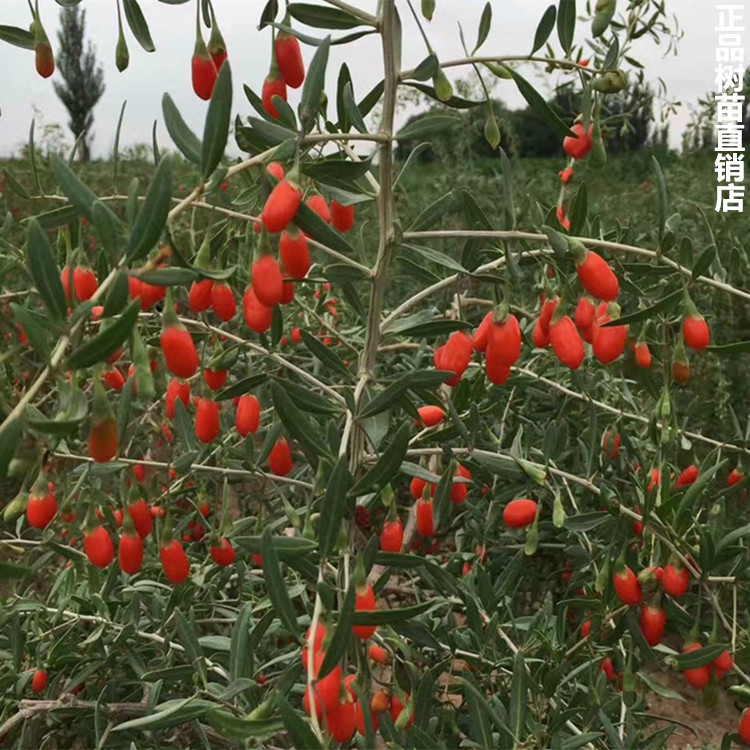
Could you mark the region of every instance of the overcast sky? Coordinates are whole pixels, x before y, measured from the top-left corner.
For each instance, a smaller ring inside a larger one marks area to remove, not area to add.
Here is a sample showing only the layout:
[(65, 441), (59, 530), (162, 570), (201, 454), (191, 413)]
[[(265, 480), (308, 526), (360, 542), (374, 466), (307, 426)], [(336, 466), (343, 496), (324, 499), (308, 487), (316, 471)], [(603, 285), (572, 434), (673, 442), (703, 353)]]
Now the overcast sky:
[[(173, 6), (154, 0), (139, 0), (157, 48), (155, 53), (145, 53), (126, 28), (131, 57), (130, 68), (120, 74), (114, 64), (117, 24), (114, 0), (84, 0), (81, 6), (87, 10), (87, 36), (94, 42), (105, 72), (106, 91), (95, 111), (94, 156), (106, 156), (111, 152), (118, 114), (124, 100), (128, 100), (120, 144), (150, 143), (153, 120), (160, 120), (158, 140), (165, 147), (170, 141), (161, 123), (161, 96), (168, 90), (190, 126), (200, 135), (207, 105), (196, 97), (191, 88), (190, 63), (194, 42), (195, 2)], [(636, 43), (635, 54), (646, 66), (651, 80), (661, 77), (667, 85), (669, 98), (684, 103), (672, 125), (672, 143), (679, 145), (679, 133), (689, 118), (688, 105), (713, 88), (717, 14), (715, 0), (667, 0), (668, 11), (677, 14), (684, 36), (679, 45), (679, 55), (663, 57), (665, 51), (646, 36)], [(0, 62), (4, 72), (0, 92), (0, 157), (16, 152), (26, 139), (35, 106), (43, 112), (43, 123), (67, 125), (67, 114), (52, 90), (52, 79), (44, 80), (35, 73), (33, 53), (0, 42)], [(234, 75), (234, 112), (244, 115), (252, 112), (241, 87), (245, 82), (259, 93), (268, 68), (270, 52), (270, 30), (255, 30), (266, 0), (214, 0), (217, 17), (226, 41)], [(550, 0), (493, 0), (494, 26), (480, 53), (489, 55), (526, 54), (530, 49), (537, 23)], [(437, 0), (437, 11), (427, 30), (438, 56), (444, 60), (463, 56), (457, 24), (462, 22), (468, 45), (472, 46), (485, 0)], [(329, 65), (329, 92), (333, 89), (340, 64), (345, 60), (352, 71), (356, 95), (360, 99), (381, 77), (380, 51), (376, 34), (344, 47), (333, 47)], [(425, 57), (425, 49), (404, 0), (397, 0), (404, 26), (403, 67), (412, 68)], [(0, 0), (0, 24), (28, 27), (30, 16), (26, 0)], [(39, 0), (40, 12), (55, 49), (59, 9), (55, 0)], [(495, 93), (513, 108), (525, 105), (513, 83), (502, 81)], [(353, 3), (374, 13), (376, 0), (349, 0)], [(468, 75), (469, 68), (452, 68), (448, 76)], [(578, 37), (585, 40), (588, 28), (579, 21)], [(525, 68), (525, 73), (544, 87), (546, 82)], [(314, 48), (303, 46), (303, 54), (309, 62)], [(304, 28), (312, 36), (324, 37), (322, 30)], [(289, 102), (297, 104), (300, 91), (292, 91)]]

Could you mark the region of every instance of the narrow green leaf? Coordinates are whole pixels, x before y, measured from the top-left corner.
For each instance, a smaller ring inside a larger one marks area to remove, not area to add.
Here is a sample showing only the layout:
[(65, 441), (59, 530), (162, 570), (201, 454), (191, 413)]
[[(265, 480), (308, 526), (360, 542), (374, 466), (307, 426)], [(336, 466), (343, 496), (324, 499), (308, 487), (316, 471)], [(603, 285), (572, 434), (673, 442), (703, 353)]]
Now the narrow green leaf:
[[(281, 536), (272, 538), (272, 542), (277, 555), (281, 559), (290, 559), (307, 555), (318, 547), (317, 542), (300, 537), (289, 537)], [(263, 541), (262, 536), (238, 536), (232, 537), (232, 541), (251, 554), (262, 554), (262, 547)]]
[(326, 652), (325, 657), (318, 673), (318, 679), (322, 679), (336, 666), (340, 663), (348, 645), (352, 638), (352, 628), (354, 620), (356, 591), (354, 585), (350, 585), (343, 602), (330, 643)]
[(0, 426), (3, 430), (0, 433), (0, 479), (4, 479), (7, 475), (9, 465), (15, 454), (19, 444), (22, 434), (21, 420), (16, 418), (11, 421), (4, 419)]
[(252, 673), (249, 655), (249, 629), (252, 622), (253, 604), (247, 601), (242, 607), (236, 619), (232, 628), (231, 642), (229, 660), (229, 668), (230, 676), (233, 681), (246, 677), (250, 677)]
[(32, 573), (32, 568), (3, 560), (4, 561), (0, 561), (0, 580), (7, 580), (21, 578)]
[[(323, 43), (318, 47), (308, 69), (303, 86), (299, 111), (300, 123), (306, 132), (310, 130), (315, 121), (318, 112), (325, 83), (325, 77), (330, 49), (330, 37), (326, 37)], [(318, 8), (318, 10), (332, 11), (337, 9), (331, 8)], [(292, 9), (293, 3), (287, 10), (293, 15)]]
[(33, 50), (35, 46), (34, 37), (28, 30), (8, 25), (0, 25), (0, 40), (23, 49)]
[(391, 481), (399, 472), (408, 448), (411, 431), (411, 426), (408, 421), (402, 424), (391, 439), (389, 444), (380, 456), (377, 462), (349, 491), (349, 495), (354, 497), (379, 490)]
[(548, 7), (544, 13), (539, 23), (535, 34), (533, 46), (531, 53), (532, 55), (542, 48), (547, 41), (555, 25), (557, 15), (557, 11), (554, 4)]
[(346, 238), (331, 227), (314, 211), (302, 201), (294, 218), (294, 223), (314, 240), (324, 245), (347, 255), (355, 255), (355, 249)]
[(428, 370), (423, 370), (405, 374), (396, 381), (392, 383), (363, 406), (357, 415), (357, 420), (363, 420), (388, 409), (396, 407), (401, 396), (410, 388), (423, 387), (428, 388), (435, 387), (451, 378), (454, 374), (446, 371)]
[(396, 134), (395, 138), (400, 142), (419, 139), (440, 133), (463, 122), (462, 118), (455, 115), (439, 114), (423, 116), (406, 125)]
[(295, 612), (282, 574), (281, 567), (272, 538), (270, 528), (266, 527), (262, 537), (261, 553), (263, 558), (263, 571), (266, 588), (269, 598), (283, 626), (291, 633), (297, 635), (297, 624)]
[(104, 302), (103, 318), (111, 317), (121, 311), (127, 303), (129, 295), (129, 285), (127, 273), (120, 271), (117, 274)]
[(300, 714), (295, 711), (283, 695), (279, 694), (278, 699), (278, 703), (283, 721), (293, 747), (300, 748), (305, 748), (305, 750), (323, 750), (321, 745), (308, 723)]
[(304, 3), (290, 3), (287, 9), (290, 15), (296, 20), (310, 27), (337, 30), (346, 30), (362, 25), (362, 21), (355, 16), (345, 11), (336, 8)]
[(136, 299), (131, 302), (122, 313), (111, 325), (104, 327), (92, 338), (82, 344), (72, 352), (68, 359), (68, 367), (73, 370), (88, 367), (104, 360), (122, 344), (130, 334), (137, 320), (140, 309), (140, 300)]
[(576, 14), (576, 4), (575, 0), (560, 0), (557, 18), (557, 27), (558, 37), (562, 47), (566, 54), (569, 54), (572, 47), (575, 32)]
[(454, 194), (451, 192), (445, 194), (421, 211), (412, 224), (408, 229), (409, 233), (434, 228), (439, 226), (441, 220), (448, 212), (455, 199)]
[(557, 131), (560, 136), (573, 135), (568, 127), (550, 107), (546, 101), (529, 82), (513, 69), (508, 69), (520, 92), (531, 108), (537, 114)]
[(491, 4), (488, 0), (485, 5), (480, 20), (478, 31), (478, 37), (477, 42), (473, 50), (472, 55), (479, 49), (486, 40), (491, 28), (492, 18), (492, 9)]
[(268, 377), (266, 373), (259, 373), (259, 374), (247, 377), (223, 389), (216, 394), (214, 398), (217, 401), (222, 401), (232, 399), (239, 396), (245, 395), (266, 381)]
[(351, 484), (351, 477), (348, 470), (348, 456), (344, 453), (338, 459), (327, 481), (325, 494), (322, 501), (318, 531), (321, 558), (326, 558), (331, 553), (338, 538), (347, 503), (347, 493)]
[(198, 699), (194, 695), (182, 700), (175, 700), (156, 706), (156, 712), (124, 722), (114, 727), (111, 731), (116, 732), (136, 729), (140, 731), (154, 731), (182, 724), (199, 718), (211, 710), (216, 708), (220, 705), (212, 701)]
[(656, 157), (652, 155), (652, 166), (657, 186), (657, 191), (659, 202), (659, 230), (658, 235), (660, 245), (664, 235), (666, 223), (667, 199), (666, 184), (662, 168)]
[(276, 382), (271, 382), (271, 391), (273, 402), (278, 415), (282, 423), (291, 436), (295, 438), (306, 451), (308, 458), (316, 464), (319, 456), (329, 456), (330, 452), (324, 439), (317, 428), (293, 402), (284, 389)]
[(716, 248), (714, 245), (710, 245), (701, 253), (692, 269), (692, 279), (695, 280), (706, 274), (716, 256)]
[(167, 130), (174, 143), (182, 154), (191, 162), (197, 165), (201, 165), (201, 157), (202, 145), (200, 140), (187, 125), (168, 92), (163, 94), (162, 101), (162, 109)]
[(178, 607), (173, 613), (177, 627), (177, 631), (179, 636), (181, 645), (184, 647), (186, 654), (190, 657), (192, 664), (197, 670), (205, 685), (207, 678), (207, 673), (205, 661), (194, 624), (187, 619), (181, 610)]
[(218, 165), (223, 156), (227, 143), (231, 118), (232, 96), (232, 77), (230, 64), (227, 60), (221, 67), (211, 98), (207, 112), (203, 136), (201, 156), (201, 169), (204, 181), (210, 176)]
[(50, 156), (50, 168), (63, 193), (67, 196), (77, 210), (93, 222), (92, 207), (97, 197), (73, 172), (66, 162), (53, 152)]
[(305, 330), (301, 330), (302, 341), (311, 354), (317, 359), (326, 367), (330, 368), (350, 378), (352, 374), (343, 363), (340, 358), (320, 341)]
[(726, 644), (714, 644), (686, 653), (682, 653), (671, 657), (676, 663), (677, 669), (682, 672), (689, 669), (696, 669), (711, 664), (722, 652), (728, 648)]
[(25, 199), (30, 199), (31, 197), (27, 190), (23, 187), (9, 170), (5, 166), (2, 171), (2, 173), (5, 177), (5, 181), (8, 185), (16, 194)]
[(52, 317), (59, 321), (65, 320), (67, 313), (67, 305), (65, 295), (60, 276), (60, 271), (47, 236), (37, 221), (33, 219), (29, 222), (27, 238), (27, 259), (28, 267), (35, 285), (41, 297)]
[(155, 47), (147, 23), (137, 0), (123, 0), (123, 7), (127, 22), (134, 36), (143, 49), (147, 52), (155, 52)]
[(677, 304), (682, 298), (684, 293), (681, 289), (667, 295), (651, 306), (630, 314), (621, 317), (601, 326), (603, 328), (615, 326), (627, 325), (649, 319), (660, 312), (668, 310)]
[(131, 262), (145, 256), (157, 243), (166, 224), (170, 203), (172, 187), (172, 159), (166, 155), (160, 162), (142, 205), (135, 219), (127, 251), (127, 259)]
[(442, 601), (435, 598), (413, 606), (371, 611), (365, 611), (355, 612), (353, 625), (374, 625), (378, 626), (396, 623), (411, 619), (427, 612), (433, 608), (442, 605)]

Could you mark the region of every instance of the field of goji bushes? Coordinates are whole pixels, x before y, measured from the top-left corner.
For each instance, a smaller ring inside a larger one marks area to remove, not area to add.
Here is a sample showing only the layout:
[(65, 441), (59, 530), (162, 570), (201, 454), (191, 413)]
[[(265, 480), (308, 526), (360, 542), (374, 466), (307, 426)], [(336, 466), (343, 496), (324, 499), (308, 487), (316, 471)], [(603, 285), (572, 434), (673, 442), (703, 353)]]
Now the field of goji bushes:
[[(208, 0), (161, 0), (197, 14), (199, 35), (190, 69), (196, 96), (208, 103), (203, 133), (191, 132), (167, 91), (162, 116), (173, 143), (155, 145), (152, 161), (116, 159), (80, 166), (68, 154), (42, 153), (30, 143), (22, 159), (0, 164), (0, 504), (0, 745), (13, 748), (230, 747), (299, 748), (656, 748), (750, 741), (750, 634), (748, 575), (750, 415), (750, 270), (746, 219), (713, 212), (713, 154), (607, 154), (606, 97), (628, 86), (633, 39), (665, 30), (660, 2), (599, 0), (593, 8), (561, 0), (541, 17), (530, 55), (478, 57), (494, 19), (488, 2), (478, 27), (461, 31), (476, 47), (461, 61), (440, 61), (429, 45), (426, 22), (442, 3), (381, 0), (376, 10), (335, 0), (266, 6), (249, 20), (274, 51), (267, 76), (248, 76), (243, 101), (233, 96), (232, 52), (220, 40), (221, 6)], [(559, 159), (508, 160), (489, 102), (457, 98), (445, 70), (458, 67), (509, 81), (560, 134)], [(485, 137), (499, 158), (426, 164), (394, 158), (397, 141), (422, 142), (457, 125), (451, 108), (486, 107)], [(356, 44), (361, 32), (381, 39), (383, 80), (372, 92), (355, 91), (346, 65), (324, 96), (330, 44)], [(567, 73), (582, 90), (582, 111), (562, 121), (522, 75), (533, 64)], [(0, 26), (0, 40), (35, 51), (40, 76), (55, 71), (37, 8), (31, 32)], [(395, 110), (404, 86), (415, 86), (446, 108), (395, 130)], [(402, 62), (402, 15), (425, 27), (426, 59), (411, 71)], [(123, 0), (126, 22), (145, 55), (152, 38), (137, 0)], [(715, 711), (715, 726), (691, 736), (698, 706)], [(312, 49), (307, 65), (298, 54), (299, 43)], [(243, 156), (227, 156), (231, 138)]]

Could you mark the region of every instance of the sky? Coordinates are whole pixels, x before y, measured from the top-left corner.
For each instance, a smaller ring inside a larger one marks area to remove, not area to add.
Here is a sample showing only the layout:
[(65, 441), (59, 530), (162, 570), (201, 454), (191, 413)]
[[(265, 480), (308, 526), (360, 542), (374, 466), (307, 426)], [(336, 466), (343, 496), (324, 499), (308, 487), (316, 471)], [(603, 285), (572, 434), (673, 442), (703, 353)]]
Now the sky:
[[(170, 146), (169, 137), (162, 123), (161, 97), (168, 90), (186, 121), (200, 135), (207, 106), (192, 92), (190, 64), (195, 38), (195, 1), (175, 6), (154, 0), (138, 0), (150, 27), (157, 52), (147, 54), (125, 28), (131, 57), (129, 69), (120, 74), (113, 63), (118, 32), (115, 0), (83, 0), (81, 7), (87, 11), (87, 36), (94, 43), (105, 74), (106, 90), (95, 111), (93, 157), (107, 158), (112, 151), (117, 121), (123, 102), (127, 101), (121, 137), (121, 147), (150, 142), (154, 119), (159, 121), (157, 138), (162, 148)], [(677, 16), (683, 37), (679, 43), (677, 57), (645, 36), (634, 44), (633, 55), (645, 65), (651, 81), (661, 77), (667, 87), (667, 99), (683, 103), (670, 125), (672, 145), (679, 146), (679, 135), (689, 118), (688, 106), (713, 88), (717, 14), (716, 0), (665, 0), (668, 12)], [(17, 153), (27, 138), (35, 107), (42, 113), (35, 130), (40, 134), (43, 125), (63, 124), (68, 144), (73, 144), (67, 126), (67, 113), (53, 91), (52, 79), (41, 79), (35, 71), (33, 52), (0, 42), (0, 67), (5, 73), (0, 89), (0, 158)], [(214, 8), (227, 45), (233, 72), (234, 90), (233, 112), (245, 116), (253, 111), (243, 92), (243, 82), (259, 93), (270, 62), (270, 29), (257, 32), (257, 24), (266, 0), (214, 0)], [(493, 0), (493, 27), (479, 54), (492, 55), (528, 54), (536, 27), (550, 0)], [(441, 60), (464, 57), (457, 26), (462, 23), (467, 43), (472, 47), (485, 0), (438, 0), (433, 21), (425, 26), (433, 47)], [(328, 71), (328, 90), (333, 92), (340, 64), (348, 62), (358, 99), (380, 80), (382, 68), (377, 34), (349, 45), (332, 47)], [(403, 68), (414, 68), (427, 54), (405, 0), (397, 0), (404, 28)], [(28, 27), (30, 15), (26, 0), (0, 0), (0, 24)], [(53, 0), (39, 0), (41, 18), (56, 50), (58, 45), (56, 36), (60, 6)], [(494, 93), (513, 108), (526, 106), (512, 82), (500, 81)], [(520, 70), (547, 94), (552, 90), (547, 79), (528, 64)], [(376, 0), (349, 0), (361, 8), (375, 13)], [(452, 68), (447, 72), (452, 79), (470, 75), (470, 68)], [(578, 21), (576, 38), (582, 41), (588, 36), (588, 24)], [(315, 49), (303, 44), (303, 55), (308, 63)], [(290, 104), (297, 106), (300, 91), (290, 91)], [(303, 28), (311, 36), (326, 36), (323, 30)], [(402, 109), (398, 118), (402, 122), (414, 112)], [(554, 33), (551, 40), (559, 52), (559, 44)], [(578, 0), (579, 13), (583, 11), (584, 0)], [(323, 0), (307, 0), (320, 5)]]

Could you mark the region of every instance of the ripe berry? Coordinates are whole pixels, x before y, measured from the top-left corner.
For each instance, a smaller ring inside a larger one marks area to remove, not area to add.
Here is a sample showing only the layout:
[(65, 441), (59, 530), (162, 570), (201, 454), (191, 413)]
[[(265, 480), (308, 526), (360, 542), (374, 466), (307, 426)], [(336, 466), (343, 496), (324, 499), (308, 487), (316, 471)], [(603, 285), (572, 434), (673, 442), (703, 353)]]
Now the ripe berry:
[(675, 360), (672, 364), (672, 376), (675, 382), (682, 384), (689, 382), (691, 373), (690, 363), (686, 360)]
[(415, 500), (419, 500), (423, 497), (424, 491), (427, 484), (426, 480), (417, 477), (413, 477), (410, 483), (410, 491), (412, 496)]
[(601, 327), (605, 324), (608, 323), (613, 319), (607, 314), (602, 317), (594, 324), (592, 339), (593, 352), (597, 359), (603, 364), (610, 364), (619, 358), (624, 351), (627, 338), (627, 326), (623, 326)]
[(244, 395), (239, 400), (237, 406), (235, 423), (237, 431), (243, 438), (249, 434), (253, 434), (258, 430), (260, 422), (260, 405), (257, 398), (252, 395)]
[(577, 265), (577, 274), (581, 283), (589, 294), (598, 299), (608, 301), (615, 300), (619, 293), (619, 281), (607, 262), (599, 255), (592, 251), (586, 251), (581, 263)]
[(556, 297), (547, 299), (545, 295), (542, 295), (542, 303), (539, 320), (543, 331), (548, 335), (551, 321), (555, 311), (560, 301), (560, 299)]
[(194, 91), (198, 97), (205, 101), (210, 100), (217, 79), (218, 73), (215, 63), (208, 53), (203, 40), (199, 38), (196, 43), (192, 60), (192, 83)]
[(272, 473), (279, 476), (286, 476), (291, 471), (293, 466), (291, 453), (289, 445), (285, 438), (281, 438), (276, 443), (272, 449), (268, 457), (268, 464)]
[(226, 538), (222, 538), (217, 546), (212, 546), (210, 549), (210, 553), (211, 557), (218, 566), (227, 567), (234, 563), (236, 555), (236, 553), (230, 542)]
[(128, 513), (134, 524), (137, 532), (142, 539), (146, 537), (151, 533), (153, 526), (152, 514), (145, 500), (140, 499), (133, 503), (128, 505)]
[(584, 295), (579, 301), (576, 308), (575, 319), (575, 324), (579, 331), (584, 331), (590, 328), (594, 322), (596, 310), (594, 304), (590, 298)]
[(46, 79), (53, 75), (55, 68), (55, 62), (52, 48), (48, 41), (43, 41), (35, 44), (35, 66), (37, 71), (40, 76)]
[[(384, 666), (388, 665), (390, 662), (390, 655), (387, 650), (375, 644), (370, 644), (368, 652), (369, 658), (373, 661)], [(384, 707), (381, 712), (387, 709)]]
[[(366, 587), (356, 590), (355, 605), (355, 612), (371, 612), (377, 610), (377, 604), (374, 592), (371, 585), (367, 584)], [(353, 634), (359, 638), (365, 640), (372, 636), (376, 630), (378, 626), (364, 625), (353, 625), (352, 630)]]
[(642, 608), (640, 615), (640, 627), (645, 638), (649, 645), (653, 647), (660, 643), (662, 639), (666, 624), (666, 611), (659, 606), (648, 605)]
[(574, 174), (574, 172), (572, 168), (569, 167), (559, 172), (559, 176), (563, 185), (567, 185), (571, 180)]
[(175, 404), (178, 399), (183, 402), (184, 407), (188, 409), (190, 397), (190, 387), (189, 383), (174, 378), (169, 381), (166, 396), (166, 415), (170, 420), (174, 418)]
[(272, 255), (266, 254), (255, 261), (252, 266), (252, 286), (260, 303), (268, 308), (272, 308), (281, 302), (283, 291), (283, 277), (277, 261)]
[(328, 733), (335, 743), (347, 743), (351, 741), (356, 729), (356, 724), (355, 707), (360, 704), (352, 700), (344, 700), (343, 702), (335, 701), (326, 705), (325, 716), (325, 727)]
[(698, 467), (693, 464), (686, 468), (679, 476), (675, 484), (675, 488), (679, 488), (693, 484), (697, 479), (699, 475)]
[[(314, 683), (313, 687), (316, 713), (321, 719), (324, 712), (328, 707), (338, 703), (341, 687), (342, 669), (340, 663), (327, 675)], [(314, 655), (313, 664), (313, 675), (317, 676), (326, 654), (318, 650)], [(303, 704), (306, 712), (310, 715), (310, 690), (306, 688)]]
[(211, 304), (212, 290), (215, 282), (209, 278), (207, 278), (200, 281), (193, 281), (189, 291), (188, 301), (190, 310), (196, 313), (202, 312), (208, 309)]
[(326, 224), (330, 224), (331, 218), (330, 210), (327, 203), (323, 197), (317, 194), (310, 197), (307, 201), (307, 206), (317, 214)]
[(687, 568), (680, 566), (679, 568), (670, 563), (663, 569), (662, 584), (665, 592), (671, 596), (677, 598), (683, 596), (688, 590), (690, 583), (690, 576)]
[(73, 276), (73, 280), (75, 295), (78, 301), (87, 301), (95, 294), (98, 288), (98, 282), (96, 274), (93, 269), (79, 266), (74, 269)]
[(535, 347), (542, 349), (546, 349), (549, 345), (550, 342), (548, 333), (545, 333), (542, 327), (540, 318), (537, 318), (532, 335), (532, 340)]
[(282, 295), (280, 303), (281, 305), (285, 305), (289, 304), (293, 301), (294, 297), (295, 286), (288, 278), (284, 278), (282, 289)]
[(743, 712), (740, 719), (738, 727), (738, 733), (743, 742), (747, 745), (750, 745), (750, 708), (746, 708)]
[(348, 233), (353, 227), (355, 219), (355, 205), (344, 206), (334, 201), (331, 202), (331, 220), (333, 225), (336, 230), (342, 233)]
[(171, 541), (160, 546), (160, 558), (165, 575), (172, 584), (178, 585), (185, 581), (189, 574), (189, 562), (182, 546), (178, 540), (172, 539)]
[(489, 330), (490, 326), (493, 322), (493, 311), (489, 311), (485, 316), (472, 337), (472, 345), (474, 350), (482, 352), (486, 351)]
[(744, 477), (744, 475), (739, 468), (734, 468), (730, 473), (728, 479), (728, 486), (731, 487), (741, 482)]
[(589, 124), (588, 130), (584, 131), (584, 127), (581, 122), (577, 122), (569, 129), (578, 137), (565, 136), (563, 143), (563, 147), (565, 152), (569, 157), (580, 160), (586, 157), (592, 148), (592, 140), (591, 136), (593, 129), (593, 124)]
[(614, 668), (612, 664), (611, 659), (606, 658), (601, 662), (600, 667), (601, 671), (605, 674), (607, 681), (612, 682), (616, 679), (616, 674)]
[(48, 681), (48, 674), (46, 670), (42, 669), (36, 669), (34, 672), (31, 683), (31, 688), (34, 693), (42, 693), (46, 688)]
[(266, 166), (266, 171), (271, 175), (278, 181), (282, 180), (285, 174), (283, 166), (278, 162), (272, 162)]
[(223, 387), (228, 375), (228, 370), (213, 370), (205, 369), (203, 373), (204, 380), (211, 391), (216, 391)]
[[(710, 665), (704, 665), (704, 666), (692, 669), (688, 669), (683, 672), (685, 679), (691, 686), (697, 689), (701, 689), (707, 685), (710, 680)], [(689, 653), (698, 650), (702, 648), (701, 644), (697, 643), (693, 643), (684, 647), (682, 653)]]
[(219, 410), (219, 404), (208, 398), (198, 398), (195, 426), (195, 434), (199, 441), (205, 444), (211, 443), (218, 437), (220, 429)]
[(31, 527), (41, 530), (45, 528), (50, 522), (57, 512), (58, 507), (56, 498), (53, 492), (49, 491), (45, 493), (39, 492), (34, 488), (29, 496), (26, 509), (26, 515), (27, 521)]
[(89, 434), (89, 452), (94, 461), (102, 463), (107, 462), (116, 456), (118, 449), (118, 431), (117, 420), (111, 417), (102, 420), (93, 422)]
[(629, 567), (625, 566), (621, 570), (614, 572), (613, 581), (616, 594), (623, 604), (631, 606), (638, 604), (642, 599), (642, 594), (640, 582), (634, 572)]
[(488, 345), (485, 358), (485, 372), (488, 380), (495, 385), (499, 386), (504, 384), (510, 376), (511, 370), (509, 366), (500, 361), (496, 347), (491, 347)]
[(704, 317), (697, 312), (687, 315), (683, 321), (682, 331), (685, 344), (692, 349), (699, 350), (705, 349), (710, 344), (710, 331)]
[(643, 369), (647, 369), (651, 367), (652, 358), (647, 342), (638, 342), (635, 346), (635, 358), (638, 366)]
[(109, 532), (102, 526), (98, 526), (89, 532), (84, 532), (84, 550), (91, 563), (102, 569), (107, 567), (114, 557), (114, 546)]
[(419, 499), (417, 502), (416, 517), (417, 532), (423, 537), (431, 537), (434, 533), (434, 526), (433, 503), (431, 499), (427, 500)]
[(420, 420), (425, 427), (432, 427), (442, 422), (444, 417), (444, 410), (438, 406), (430, 405), (419, 407), (418, 411)]
[(286, 274), (293, 279), (303, 279), (307, 274), (311, 264), (307, 236), (294, 227), (290, 230), (285, 230), (281, 235), (279, 242), (279, 253)]
[(264, 110), (274, 119), (280, 119), (281, 115), (273, 104), (273, 96), (279, 96), (283, 101), (287, 102), (287, 93), (286, 84), (284, 78), (276, 73), (271, 72), (265, 77), (262, 89), (262, 102)]
[(550, 324), (550, 342), (559, 361), (568, 368), (573, 369), (580, 367), (585, 355), (583, 343), (572, 320), (568, 316), (564, 316), (556, 322)]
[(277, 64), (282, 75), (287, 84), (292, 88), (297, 89), (302, 85), (305, 75), (305, 70), (298, 39), (292, 35), (281, 30), (275, 40), (274, 50)]
[(614, 460), (618, 459), (621, 440), (620, 435), (609, 430), (604, 433), (602, 445), (605, 456)]
[(537, 513), (537, 503), (530, 499), (517, 499), (508, 503), (503, 512), (503, 520), (506, 526), (513, 528), (523, 528), (533, 523)]
[(486, 357), (494, 356), (497, 362), (508, 367), (514, 365), (520, 356), (521, 348), (521, 333), (519, 324), (515, 315), (509, 314), (503, 323), (492, 323), (488, 328)]
[(444, 345), (434, 351), (434, 363), (437, 369), (454, 373), (454, 377), (447, 381), (447, 385), (453, 387), (459, 383), (471, 360), (472, 350), (472, 340), (464, 331), (459, 331), (452, 334)]
[(590, 620), (586, 620), (582, 623), (581, 630), (581, 638), (585, 638), (589, 636), (591, 630), (592, 624)]
[(275, 186), (266, 201), (261, 215), (261, 219), (268, 232), (273, 233), (281, 232), (288, 227), (297, 212), (301, 199), (301, 192), (298, 186), (288, 179), (284, 179)]
[[(466, 483), (460, 482), (452, 482), (451, 488), (450, 501), (456, 504), (462, 504), (466, 499), (468, 495), (468, 487)], [(457, 476), (461, 476), (457, 472)]]
[(141, 536), (137, 533), (133, 534), (125, 531), (121, 535), (118, 552), (118, 560), (121, 570), (129, 575), (133, 575), (139, 571), (141, 567), (143, 558), (143, 544)]
[(223, 322), (227, 322), (233, 319), (236, 312), (236, 302), (234, 294), (229, 286), (222, 282), (218, 282), (212, 287), (211, 298), (211, 303), (215, 315)]
[(168, 368), (172, 374), (184, 379), (190, 378), (196, 372), (199, 362), (198, 354), (190, 334), (183, 326), (174, 325), (166, 327), (160, 337), (161, 346)]
[(260, 302), (252, 286), (248, 286), (243, 297), (243, 313), (245, 324), (253, 331), (258, 334), (264, 333), (270, 329), (272, 321), (272, 309), (266, 306)]
[(386, 522), (380, 536), (380, 550), (387, 552), (400, 552), (403, 544), (403, 526), (401, 520), (397, 519), (398, 520)]
[(733, 659), (729, 651), (725, 650), (712, 662), (712, 666), (716, 673), (717, 680), (721, 680), (726, 672), (732, 669), (734, 665)]
[(116, 368), (111, 367), (104, 371), (102, 375), (102, 381), (110, 388), (118, 392), (122, 390), (125, 385), (125, 379), (121, 372)]

